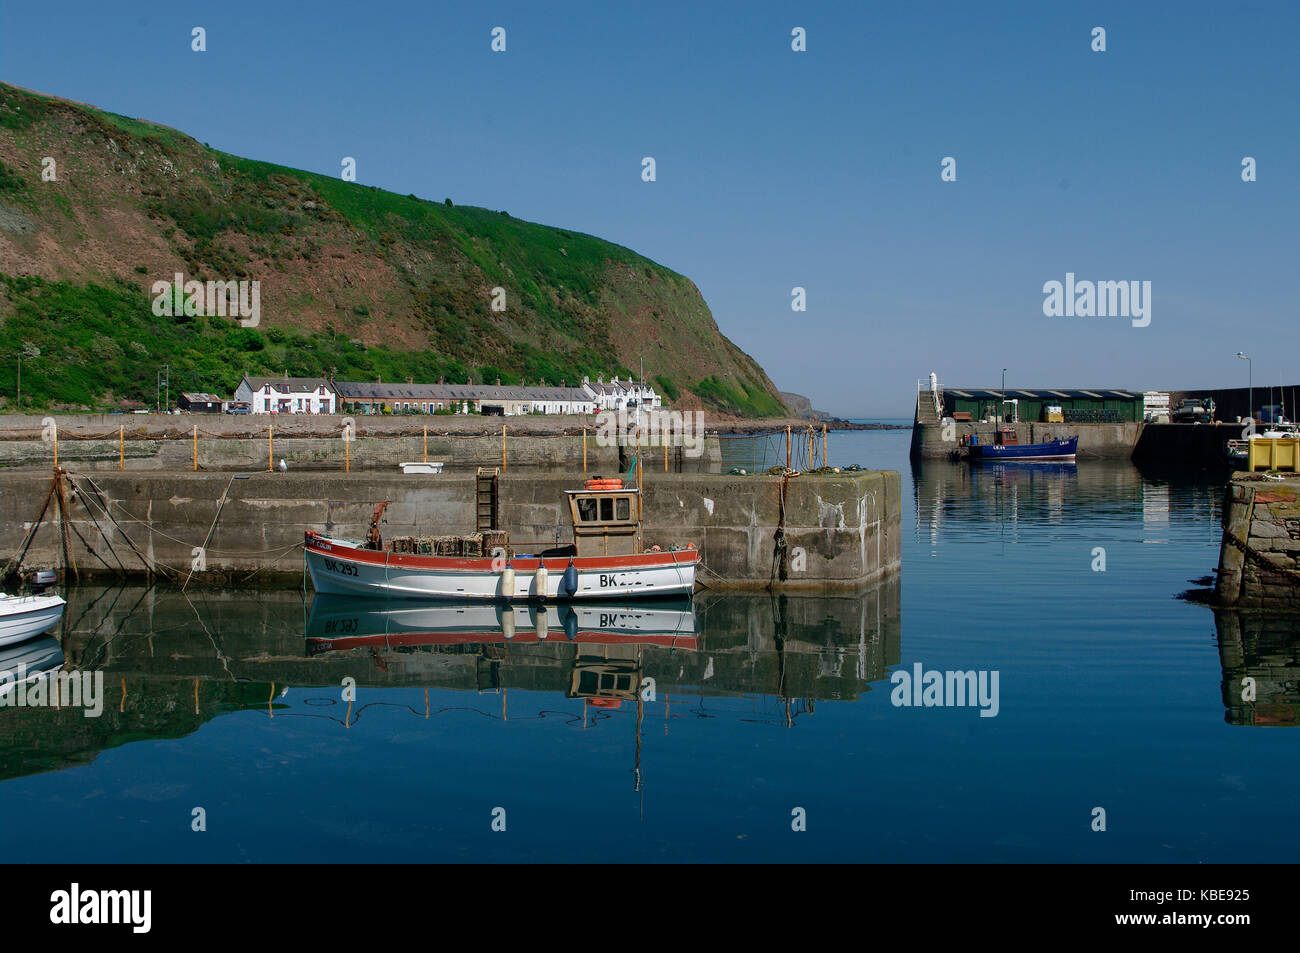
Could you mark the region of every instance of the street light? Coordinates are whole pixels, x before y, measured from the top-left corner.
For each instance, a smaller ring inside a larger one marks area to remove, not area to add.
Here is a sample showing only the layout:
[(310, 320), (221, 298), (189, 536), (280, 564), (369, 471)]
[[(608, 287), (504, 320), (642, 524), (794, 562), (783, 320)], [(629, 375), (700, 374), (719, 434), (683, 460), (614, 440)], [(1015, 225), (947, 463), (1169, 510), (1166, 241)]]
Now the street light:
[(1002, 372), (1002, 379), (999, 404), (998, 404), (996, 416), (997, 422), (997, 426), (1001, 426), (1001, 409), (1005, 402), (1005, 376), (1007, 369), (1003, 367)]
[(1249, 393), (1248, 402), (1248, 411), (1247, 418), (1253, 420), (1253, 364), (1251, 358), (1247, 355), (1240, 351), (1235, 354), (1238, 359), (1245, 359), (1248, 363), (1248, 389)]

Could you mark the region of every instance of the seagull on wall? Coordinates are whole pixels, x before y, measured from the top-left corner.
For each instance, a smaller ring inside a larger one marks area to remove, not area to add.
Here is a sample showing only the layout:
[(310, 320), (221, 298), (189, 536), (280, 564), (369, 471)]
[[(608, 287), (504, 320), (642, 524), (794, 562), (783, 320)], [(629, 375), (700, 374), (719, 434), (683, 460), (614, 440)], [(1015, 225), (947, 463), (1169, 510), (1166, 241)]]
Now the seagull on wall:
[(279, 461), (278, 468), (280, 472), (286, 472), (288, 468), (286, 463), (283, 458)]

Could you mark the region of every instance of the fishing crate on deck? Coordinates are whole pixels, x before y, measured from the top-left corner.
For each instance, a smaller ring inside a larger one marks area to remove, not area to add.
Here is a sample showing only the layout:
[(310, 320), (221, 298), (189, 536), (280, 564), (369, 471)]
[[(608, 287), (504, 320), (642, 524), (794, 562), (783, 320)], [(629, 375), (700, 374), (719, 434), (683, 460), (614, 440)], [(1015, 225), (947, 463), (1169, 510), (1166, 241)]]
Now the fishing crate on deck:
[(409, 555), (471, 557), (492, 556), (494, 548), (508, 551), (508, 532), (499, 529), (465, 535), (412, 536), (389, 537), (386, 548), (394, 553)]

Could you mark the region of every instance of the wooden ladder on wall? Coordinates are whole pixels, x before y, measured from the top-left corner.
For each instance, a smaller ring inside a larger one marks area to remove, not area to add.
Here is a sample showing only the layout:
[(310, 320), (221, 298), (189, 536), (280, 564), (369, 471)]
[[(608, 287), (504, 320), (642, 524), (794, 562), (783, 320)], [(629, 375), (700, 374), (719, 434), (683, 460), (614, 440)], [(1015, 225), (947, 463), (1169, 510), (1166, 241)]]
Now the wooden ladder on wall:
[(476, 478), (476, 530), (480, 532), (499, 529), (498, 510), (498, 480), (500, 467), (478, 467)]

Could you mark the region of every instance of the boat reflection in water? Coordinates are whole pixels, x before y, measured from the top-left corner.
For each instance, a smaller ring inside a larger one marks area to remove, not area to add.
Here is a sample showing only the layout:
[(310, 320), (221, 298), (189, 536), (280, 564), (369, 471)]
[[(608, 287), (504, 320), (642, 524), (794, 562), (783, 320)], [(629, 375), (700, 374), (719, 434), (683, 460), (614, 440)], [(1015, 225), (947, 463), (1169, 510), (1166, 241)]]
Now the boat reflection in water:
[[(0, 780), (88, 764), (104, 751), (143, 740), (166, 738), (203, 749), (199, 728), (216, 719), (255, 712), (312, 728), (413, 716), (422, 719), (474, 710), (496, 724), (542, 718), (550, 731), (597, 726), (654, 702), (656, 717), (718, 719), (780, 727), (795, 726), (822, 701), (851, 702), (871, 691), (888, 691), (889, 670), (900, 663), (900, 580), (896, 576), (854, 594), (770, 596), (766, 594), (704, 592), (690, 600), (512, 607), (303, 596), (297, 591), (206, 590), (187, 593), (168, 588), (81, 586), (69, 592), (62, 645), (49, 638), (25, 645), (27, 672), (43, 666), (104, 674), (104, 709), (96, 719), (70, 708), (0, 708)], [(355, 706), (340, 703), (339, 685), (347, 683), (366, 689)]]
[(509, 642), (540, 642), (552, 637), (582, 643), (648, 645), (695, 649), (698, 643), (692, 600), (686, 598), (640, 603), (538, 605), (389, 601), (320, 595), (312, 603), (306, 634), (309, 654), (366, 647), (423, 646)]
[(64, 662), (64, 655), (58, 640), (50, 635), (40, 638), (0, 648), (0, 699), (5, 699), (15, 694), (20, 683), (32, 681), (59, 672)]
[(1222, 672), (1221, 688), (1227, 724), (1242, 726), (1300, 726), (1300, 619), (1283, 616), (1268, 616), (1229, 610), (1216, 610), (1215, 615)]

